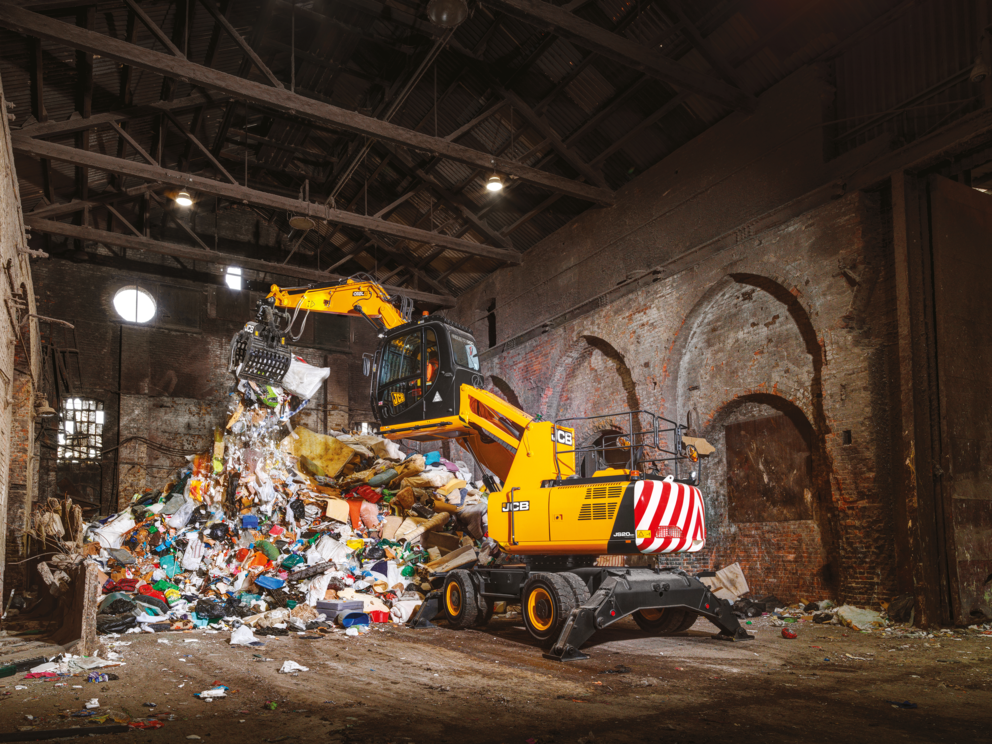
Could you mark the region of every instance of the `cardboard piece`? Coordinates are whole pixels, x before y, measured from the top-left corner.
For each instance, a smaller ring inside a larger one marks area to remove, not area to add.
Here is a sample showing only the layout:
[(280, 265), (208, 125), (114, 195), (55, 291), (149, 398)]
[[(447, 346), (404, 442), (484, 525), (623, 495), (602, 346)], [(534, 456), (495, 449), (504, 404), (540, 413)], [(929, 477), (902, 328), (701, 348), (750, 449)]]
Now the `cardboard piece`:
[(404, 518), (399, 516), (391, 515), (386, 517), (382, 529), (382, 539), (393, 541), (395, 538), (397, 531), (404, 522)]
[(350, 511), (347, 500), (339, 499), (320, 499), (326, 503), (325, 516), (338, 522), (347, 523), (350, 521)]
[(717, 571), (715, 576), (709, 577), (700, 577), (700, 581), (706, 585), (718, 598), (725, 599), (734, 602), (750, 591), (747, 581), (739, 564), (735, 563)]
[(708, 441), (703, 438), (698, 438), (686, 436), (682, 436), (682, 444), (694, 446), (700, 456), (708, 456), (714, 453), (717, 450)]
[(452, 552), (460, 547), (460, 539), (455, 535), (446, 533), (432, 532), (426, 532), (422, 537), (421, 544), (429, 548), (435, 547), (438, 548), (442, 556)]
[(296, 428), (294, 435), (286, 437), (280, 444), (281, 449), (298, 458), (304, 457), (320, 466), (326, 476), (332, 478), (338, 477), (346, 465), (358, 459), (358, 454), (355, 450), (332, 437), (315, 433), (301, 426)]

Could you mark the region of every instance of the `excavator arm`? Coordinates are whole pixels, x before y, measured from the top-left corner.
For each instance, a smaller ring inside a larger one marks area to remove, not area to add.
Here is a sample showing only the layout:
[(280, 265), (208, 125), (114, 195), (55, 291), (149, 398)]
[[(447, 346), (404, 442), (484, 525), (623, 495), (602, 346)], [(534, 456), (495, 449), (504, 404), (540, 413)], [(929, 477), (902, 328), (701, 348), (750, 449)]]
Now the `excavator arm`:
[(229, 368), (239, 380), (247, 380), (267, 384), (278, 384), (283, 378), (291, 365), (292, 354), (286, 343), (287, 338), (295, 342), (302, 334), (302, 324), (297, 335), (291, 335), (299, 313), (304, 313), (304, 324), (308, 313), (314, 312), (363, 317), (380, 332), (394, 328), (409, 322), (412, 315), (412, 301), (402, 297), (398, 308), (380, 284), (366, 277), (357, 280), (353, 278), (330, 284), (284, 289), (272, 284), (269, 294), (259, 302), (255, 321), (250, 322), (232, 339)]
[(404, 297), (400, 297), (400, 308), (396, 307), (381, 285), (371, 280), (357, 281), (349, 279), (340, 283), (283, 289), (273, 284), (264, 302), (271, 303), (274, 307), (288, 309), (298, 312), (317, 312), (358, 317), (363, 317), (380, 330), (394, 328), (411, 321), (412, 301)]

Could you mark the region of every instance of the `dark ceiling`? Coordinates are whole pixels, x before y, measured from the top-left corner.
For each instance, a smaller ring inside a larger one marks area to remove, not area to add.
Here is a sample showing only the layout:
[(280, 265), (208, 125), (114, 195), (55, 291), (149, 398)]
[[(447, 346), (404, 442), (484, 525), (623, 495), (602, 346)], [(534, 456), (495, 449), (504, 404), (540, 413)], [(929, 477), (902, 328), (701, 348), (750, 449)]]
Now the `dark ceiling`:
[[(890, 0), (639, 0), (573, 0), (567, 3), (532, 0), (469, 1), (470, 18), (451, 32), (430, 24), (426, 0), (321, 0), (293, 3), (282, 0), (117, 0), (96, 3), (23, 0), (0, 5), (0, 78), (14, 114), (15, 149), (24, 210), (50, 222), (168, 242), (157, 253), (168, 255), (177, 244), (298, 268), (297, 277), (365, 272), (441, 306), (584, 211), (611, 201), (612, 193), (735, 109), (754, 109), (756, 96), (802, 65), (826, 58), (912, 4)], [(41, 246), (55, 254), (88, 252), (124, 262), (147, 254), (121, 237), (116, 247), (79, 232), (73, 240), (45, 238)], [(318, 219), (309, 231), (288, 224), (293, 213), (324, 215), (324, 205), (375, 219), (378, 223), (348, 224)], [(66, 148), (158, 168), (162, 176), (80, 163)], [(193, 186), (193, 210), (180, 210), (172, 201), (183, 173), (222, 183)], [(199, 67), (195, 77), (170, 72), (150, 50)], [(218, 72), (252, 81), (249, 93), (209, 78)], [(23, 9), (41, 12), (61, 25), (36, 29)], [(382, 137), (368, 120), (388, 122), (407, 131)], [(484, 182), (496, 171), (507, 185), (500, 193), (487, 193)], [(198, 256), (174, 251), (170, 260), (192, 269)], [(294, 93), (285, 104), (268, 101), (280, 86)], [(104, 44), (128, 42), (139, 60)], [(292, 103), (300, 97), (324, 107), (317, 111)], [(48, 158), (42, 140), (62, 146)], [(428, 136), (413, 148), (411, 131)], [(464, 148), (436, 154), (447, 142)], [(364, 115), (343, 125), (349, 111)]]

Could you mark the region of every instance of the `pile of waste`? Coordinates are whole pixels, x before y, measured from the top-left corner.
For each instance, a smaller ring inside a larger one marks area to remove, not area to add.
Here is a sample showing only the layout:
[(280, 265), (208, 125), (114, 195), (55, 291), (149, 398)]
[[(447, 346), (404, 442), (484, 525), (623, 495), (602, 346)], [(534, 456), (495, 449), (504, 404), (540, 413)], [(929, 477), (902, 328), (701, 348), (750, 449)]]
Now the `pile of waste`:
[(307, 401), (297, 390), (242, 381), (232, 395), (227, 426), (215, 428), (213, 452), (194, 456), (158, 490), (135, 495), (125, 510), (86, 526), (83, 551), (99, 567), (104, 588), (96, 623), (99, 633), (178, 630), (208, 627), (237, 629), (231, 642), (254, 643), (254, 635), (286, 634), (292, 630), (328, 631), (341, 626), (356, 635), (373, 623), (406, 622), (422, 602), (432, 573), (494, 558), (498, 549), (486, 535), (487, 492), (463, 462), (448, 462), (436, 452), (404, 454), (396, 443), (374, 435), (337, 432), (325, 436), (289, 423)]

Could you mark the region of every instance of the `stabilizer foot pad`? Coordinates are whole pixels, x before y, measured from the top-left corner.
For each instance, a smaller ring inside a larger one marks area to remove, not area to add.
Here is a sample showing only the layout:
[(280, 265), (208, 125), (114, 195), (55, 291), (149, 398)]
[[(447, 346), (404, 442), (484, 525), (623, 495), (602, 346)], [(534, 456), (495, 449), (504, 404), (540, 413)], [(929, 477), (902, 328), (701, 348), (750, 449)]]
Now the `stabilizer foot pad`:
[(579, 661), (589, 659), (590, 656), (581, 652), (573, 647), (567, 646), (564, 651), (560, 656), (553, 653), (544, 653), (542, 657), (552, 660), (562, 662)]
[(732, 642), (741, 641), (754, 640), (754, 636), (746, 632), (743, 628), (739, 628), (736, 633), (732, 635), (731, 634), (721, 633), (711, 637), (715, 640), (719, 640)]

